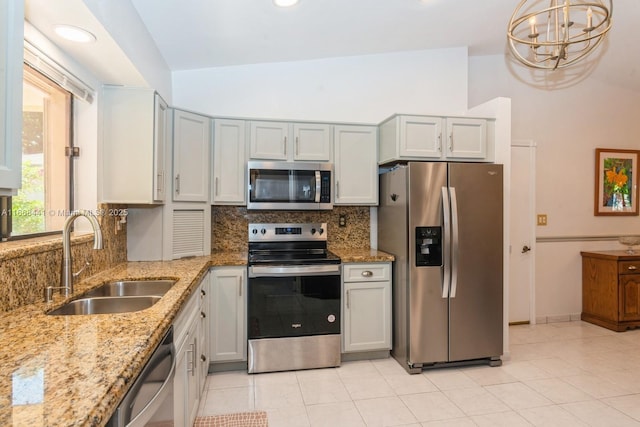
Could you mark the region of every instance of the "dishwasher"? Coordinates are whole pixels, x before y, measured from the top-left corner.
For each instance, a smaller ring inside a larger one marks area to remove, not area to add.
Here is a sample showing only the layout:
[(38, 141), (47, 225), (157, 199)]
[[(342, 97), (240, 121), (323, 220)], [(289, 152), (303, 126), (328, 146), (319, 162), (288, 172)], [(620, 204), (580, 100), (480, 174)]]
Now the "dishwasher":
[(175, 349), (173, 339), (173, 325), (156, 349), (148, 362), (107, 423), (106, 427), (136, 427), (156, 425), (173, 425), (174, 418), (173, 407), (173, 381), (175, 373)]

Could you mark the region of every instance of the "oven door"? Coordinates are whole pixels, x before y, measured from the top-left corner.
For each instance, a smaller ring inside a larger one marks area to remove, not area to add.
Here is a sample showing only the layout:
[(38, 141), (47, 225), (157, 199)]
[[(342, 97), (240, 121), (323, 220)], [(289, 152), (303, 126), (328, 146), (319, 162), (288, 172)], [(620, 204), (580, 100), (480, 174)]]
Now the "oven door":
[(290, 266), (250, 266), (248, 286), (248, 339), (276, 338), (334, 334), (340, 334), (340, 315), (341, 307), (340, 298), (341, 280), (339, 263), (326, 265)]

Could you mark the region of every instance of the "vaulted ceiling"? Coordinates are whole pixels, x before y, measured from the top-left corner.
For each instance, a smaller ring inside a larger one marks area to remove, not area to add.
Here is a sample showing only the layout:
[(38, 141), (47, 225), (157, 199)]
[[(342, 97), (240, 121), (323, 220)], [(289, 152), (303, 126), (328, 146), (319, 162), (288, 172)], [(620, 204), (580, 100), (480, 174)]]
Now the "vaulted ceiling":
[[(169, 68), (173, 71), (268, 62), (280, 62), (414, 50), (468, 46), (470, 56), (500, 54), (507, 52), (506, 33), (507, 24), (518, 1), (496, 0), (302, 0), (295, 7), (284, 9), (275, 7), (270, 0), (122, 0), (131, 1)], [(640, 20), (640, 0), (614, 0), (613, 27), (590, 72), (602, 79), (640, 91), (640, 36), (637, 31)], [(46, 34), (44, 15), (58, 16), (74, 12), (68, 7), (66, 12), (56, 1), (27, 0), (27, 4), (37, 2), (37, 7), (28, 8), (29, 19)], [(56, 13), (46, 11), (47, 7), (56, 8)]]

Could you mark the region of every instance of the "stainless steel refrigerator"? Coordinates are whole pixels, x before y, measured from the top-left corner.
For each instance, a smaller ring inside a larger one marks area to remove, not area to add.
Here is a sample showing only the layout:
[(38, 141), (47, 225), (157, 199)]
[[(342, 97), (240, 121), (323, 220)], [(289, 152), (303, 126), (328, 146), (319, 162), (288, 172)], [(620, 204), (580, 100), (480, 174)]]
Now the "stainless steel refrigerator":
[(409, 373), (418, 373), (425, 367), (451, 364), (487, 362), (492, 365), (500, 365), (503, 348), (503, 178), (502, 165), (474, 163), (410, 162), (380, 175), (380, 202), (378, 210), (378, 249), (395, 255), (393, 278), (393, 343), (392, 354)]

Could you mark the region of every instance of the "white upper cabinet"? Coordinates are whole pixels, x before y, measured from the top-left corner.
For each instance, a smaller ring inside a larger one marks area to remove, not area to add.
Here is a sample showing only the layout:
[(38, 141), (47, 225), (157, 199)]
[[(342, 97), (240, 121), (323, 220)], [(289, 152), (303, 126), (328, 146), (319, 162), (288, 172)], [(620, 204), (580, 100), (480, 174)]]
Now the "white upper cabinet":
[(211, 137), (211, 119), (205, 116), (179, 110), (174, 110), (173, 137), (173, 201), (208, 202), (210, 194), (209, 186), (210, 178), (209, 174)]
[(293, 160), (329, 162), (331, 159), (331, 126), (322, 124), (293, 123)]
[(151, 89), (114, 86), (104, 86), (103, 91), (103, 133), (100, 181), (102, 202), (147, 204), (160, 203), (165, 200), (166, 179), (165, 164), (168, 141), (168, 106), (161, 97)]
[(256, 160), (295, 161), (331, 161), (331, 126), (326, 124), (304, 123), (295, 123), (271, 121), (251, 121), (250, 126), (249, 145), (250, 149), (249, 158)]
[(334, 129), (335, 177), (334, 205), (378, 205), (377, 132), (377, 127), (373, 126), (345, 125), (336, 125)]
[(5, 0), (0, 3), (0, 195), (10, 195), (21, 186), (21, 164), (22, 100), (22, 82), (24, 2), (20, 0)]
[(446, 158), (463, 159), (485, 159), (487, 155), (487, 121), (483, 119), (465, 118), (446, 118), (447, 137), (446, 152)]
[(379, 163), (384, 164), (400, 160), (452, 160), (475, 161), (491, 161), (493, 139), (494, 119), (405, 115), (394, 115), (379, 125), (380, 134)]
[(282, 122), (274, 122), (252, 121), (250, 124), (250, 158), (255, 159), (272, 160), (287, 161), (287, 145), (291, 139), (289, 133), (289, 124)]
[(245, 146), (246, 122), (242, 120), (214, 119), (213, 164), (213, 168), (211, 189), (212, 193), (211, 198), (212, 204), (244, 205), (246, 201), (246, 151)]

